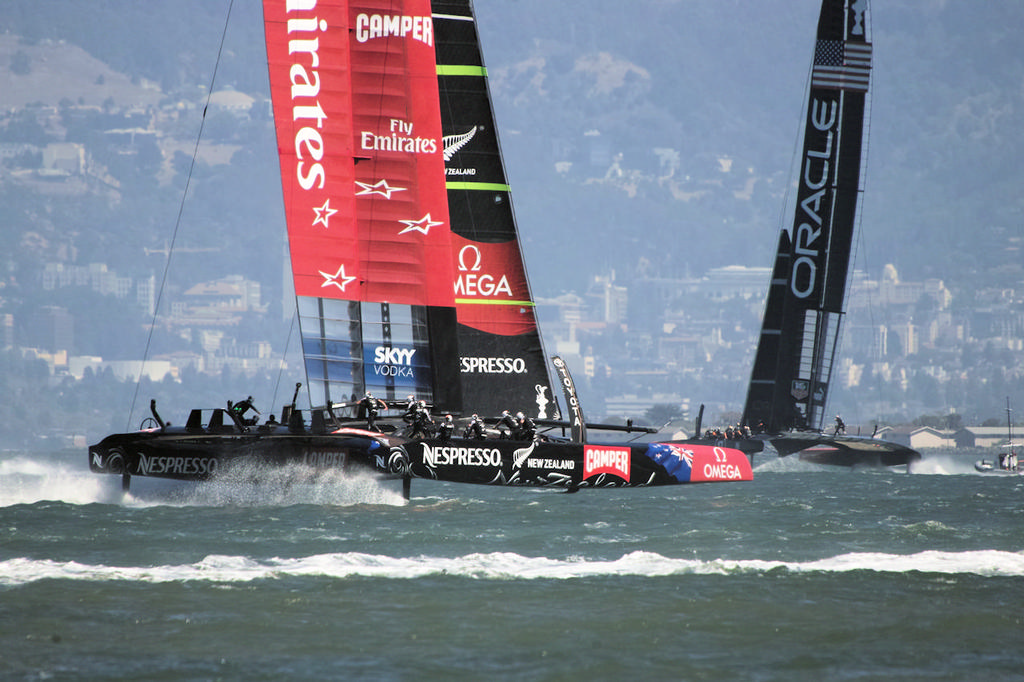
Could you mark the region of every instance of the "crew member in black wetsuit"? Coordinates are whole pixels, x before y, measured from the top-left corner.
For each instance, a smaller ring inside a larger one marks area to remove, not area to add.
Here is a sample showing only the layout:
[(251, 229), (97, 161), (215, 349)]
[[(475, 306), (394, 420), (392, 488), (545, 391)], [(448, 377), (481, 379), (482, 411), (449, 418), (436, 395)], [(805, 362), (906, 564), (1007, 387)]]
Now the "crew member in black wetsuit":
[[(499, 420), (497, 425), (499, 432), (499, 438), (506, 439), (515, 438), (517, 427), (514, 419), (507, 410), (504, 410)], [(501, 427), (506, 427), (509, 431), (507, 432)]]
[(838, 413), (835, 418), (835, 426), (834, 435), (845, 434), (846, 430), (845, 424)]
[(536, 433), (536, 426), (532, 419), (521, 412), (517, 413), (517, 432), (516, 436), (518, 440), (534, 440)]
[(451, 414), (446, 414), (444, 419), (438, 427), (437, 435), (438, 439), (444, 442), (450, 441), (455, 425)]
[(464, 438), (481, 439), (485, 438), (482, 419), (481, 420), (477, 414), (473, 414), (470, 421), (465, 430), (464, 434)]
[(410, 439), (415, 438), (418, 433), (422, 439), (429, 436), (427, 425), (432, 422), (429, 412), (426, 407), (425, 401), (421, 400), (416, 403), (415, 412), (412, 425), (412, 430), (409, 437)]
[(365, 397), (359, 401), (359, 411), (366, 415), (366, 429), (369, 431), (377, 431), (377, 417), (380, 413), (380, 408), (388, 409), (388, 404), (379, 398), (374, 398), (372, 393), (367, 391)]
[(414, 423), (418, 406), (418, 402), (412, 394), (407, 397), (407, 406), (405, 411), (402, 416), (403, 421), (410, 425)]
[(253, 396), (249, 396), (245, 399), (234, 403), (231, 407), (232, 412), (240, 418), (245, 424), (254, 424), (257, 420), (257, 416), (250, 419), (245, 419), (245, 413), (250, 410), (254, 411), (256, 415), (260, 415), (260, 411), (253, 406)]

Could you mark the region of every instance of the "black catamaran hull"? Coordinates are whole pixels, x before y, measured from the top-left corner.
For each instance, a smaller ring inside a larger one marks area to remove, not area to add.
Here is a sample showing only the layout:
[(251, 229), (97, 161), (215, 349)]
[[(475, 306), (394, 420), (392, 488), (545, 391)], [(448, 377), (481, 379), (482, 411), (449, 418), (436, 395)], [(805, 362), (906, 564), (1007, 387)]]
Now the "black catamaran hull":
[(800, 460), (818, 464), (849, 467), (862, 466), (878, 466), (883, 467), (908, 466), (921, 459), (920, 453), (906, 446), (873, 438), (853, 436), (835, 436), (811, 432), (792, 432), (735, 439), (690, 439), (687, 443), (711, 443), (739, 450), (752, 457), (765, 452), (769, 446), (781, 457), (797, 454)]
[(206, 480), (241, 464), (248, 467), (295, 465), (357, 473), (369, 473), (384, 479), (415, 478), (470, 484), (566, 488), (659, 486), (706, 482), (750, 481), (752, 476), (749, 458), (738, 450), (719, 446), (680, 443), (614, 444), (585, 444), (562, 441), (519, 441), (500, 439), (412, 439), (347, 428), (324, 434), (295, 434), (282, 427), (276, 430), (198, 435), (178, 426), (111, 435), (89, 448), (89, 465), (92, 472), (122, 475), (126, 485), (131, 476), (147, 476), (180, 480)]
[(408, 457), (386, 437), (356, 430), (346, 430), (331, 434), (293, 433), (284, 427), (227, 433), (196, 433), (180, 426), (111, 435), (89, 448), (89, 465), (92, 472), (123, 475), (126, 485), (132, 475), (194, 481), (206, 480), (239, 466), (257, 467), (296, 464), (318, 469), (332, 469), (355, 473), (368, 473), (391, 478), (402, 477), (408, 470)]
[(860, 466), (877, 466), (881, 467), (908, 466), (921, 459), (920, 453), (910, 448), (896, 443), (866, 437), (848, 436), (833, 436), (822, 434), (793, 432), (795, 433), (776, 435), (768, 439), (781, 456), (797, 453), (800, 460), (820, 464), (849, 467)]
[(411, 442), (405, 445), (412, 461), (411, 472), (415, 477), (480, 484), (565, 488), (571, 490), (588, 487), (638, 487), (752, 480), (750, 461), (742, 452), (724, 447), (667, 442), (638, 444), (586, 444), (569, 442), (453, 439), (445, 442), (433, 440)]

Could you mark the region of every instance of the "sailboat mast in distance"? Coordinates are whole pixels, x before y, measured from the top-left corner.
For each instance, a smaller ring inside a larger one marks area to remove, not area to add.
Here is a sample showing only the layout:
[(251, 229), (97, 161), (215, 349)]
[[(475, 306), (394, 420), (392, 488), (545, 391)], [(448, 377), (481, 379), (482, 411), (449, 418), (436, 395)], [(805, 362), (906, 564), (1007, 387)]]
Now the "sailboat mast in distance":
[(350, 402), (368, 390), (382, 398), (402, 398), (411, 393), (444, 409), (460, 408), (458, 374), (438, 357), (450, 357), (456, 348), (451, 233), (449, 224), (435, 58), (435, 36), (429, 0), (353, 1), (343, 0), (264, 0), (265, 33), (293, 274), (308, 385), (312, 405)]
[(459, 363), (464, 404), (475, 413), (497, 415), (503, 410), (521, 411), (538, 418), (556, 418), (557, 411), (524, 263), (507, 180), (501, 154), (485, 68), (471, 2), (467, 0), (433, 0), (432, 5), (436, 42), (437, 82), (444, 139), (445, 176), (452, 235), (455, 304), (457, 308)]
[(851, 250), (861, 190), (861, 165), (866, 97), (869, 87), (872, 51), (867, 0), (824, 0), (819, 18), (807, 106), (794, 221), (780, 232), (764, 317), (742, 421), (753, 428), (762, 425), (769, 433), (795, 429), (821, 430), (834, 360), (838, 349)]

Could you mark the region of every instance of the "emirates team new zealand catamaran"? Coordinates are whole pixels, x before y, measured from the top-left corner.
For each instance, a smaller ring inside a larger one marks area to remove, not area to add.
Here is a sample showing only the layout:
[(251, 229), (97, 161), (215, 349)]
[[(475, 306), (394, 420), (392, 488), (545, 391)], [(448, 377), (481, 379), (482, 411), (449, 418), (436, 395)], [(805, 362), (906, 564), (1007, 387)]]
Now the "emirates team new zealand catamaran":
[[(570, 415), (560, 421), (520, 249), (470, 0), (264, 0), (265, 34), (293, 277), (310, 405), (321, 406), (305, 412), (289, 404), (281, 424), (255, 424), (234, 409), (193, 410), (184, 426), (169, 426), (151, 403), (152, 424), (136, 432), (111, 435), (88, 449), (91, 470), (120, 475), (126, 488), (132, 475), (201, 480), (238, 463), (292, 463), (366, 471), (404, 481), (406, 495), (412, 478), (486, 484), (577, 488), (664, 485), (752, 480), (750, 461), (743, 452), (720, 444), (694, 442), (604, 443), (588, 442), (586, 424), (564, 362), (553, 359)], [(530, 412), (506, 431), (493, 419), (476, 431), (469, 414), (495, 417), (507, 409)], [(418, 422), (428, 405), (435, 415), (449, 413), (461, 419), (436, 431)], [(406, 407), (411, 426), (385, 415), (379, 422), (354, 421), (378, 410)], [(571, 436), (535, 435), (535, 424), (569, 429)]]

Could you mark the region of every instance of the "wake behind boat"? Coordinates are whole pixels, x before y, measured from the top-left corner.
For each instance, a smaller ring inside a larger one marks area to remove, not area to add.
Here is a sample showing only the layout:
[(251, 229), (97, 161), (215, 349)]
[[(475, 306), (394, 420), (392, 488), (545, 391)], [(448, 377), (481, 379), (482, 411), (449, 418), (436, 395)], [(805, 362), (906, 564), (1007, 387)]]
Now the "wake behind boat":
[[(231, 407), (192, 411), (184, 427), (165, 423), (152, 405), (152, 423), (137, 432), (111, 435), (88, 449), (92, 471), (121, 475), (126, 488), (134, 475), (201, 480), (240, 463), (305, 465), (360, 470), (404, 480), (406, 495), (412, 478), (501, 485), (555, 486), (570, 489), (752, 480), (750, 461), (741, 451), (715, 444), (671, 443), (591, 443), (565, 363), (555, 360), (572, 419), (560, 421), (520, 247), (470, 0), (398, 0), (386, 3), (339, 0), (264, 0), (265, 34), (294, 287), (310, 404), (324, 406), (303, 412), (289, 405), (282, 424), (251, 424)], [(469, 439), (381, 420), (380, 430), (353, 428), (358, 396), (376, 396), (384, 410), (397, 408), (406, 394), (435, 413), (468, 419), (470, 412), (493, 417), (510, 408), (573, 434)]]

